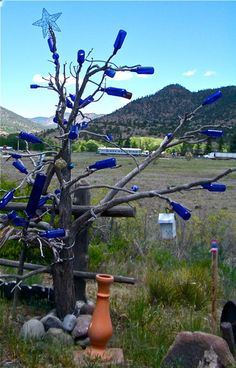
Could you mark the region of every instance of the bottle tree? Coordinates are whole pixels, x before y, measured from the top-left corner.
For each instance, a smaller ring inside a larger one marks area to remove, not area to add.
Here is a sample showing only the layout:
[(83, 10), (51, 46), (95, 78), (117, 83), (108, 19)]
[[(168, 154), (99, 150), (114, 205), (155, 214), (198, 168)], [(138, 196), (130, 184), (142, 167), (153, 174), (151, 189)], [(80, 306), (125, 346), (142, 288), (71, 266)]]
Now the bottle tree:
[[(0, 209), (6, 208), (8, 203), (14, 199), (18, 189), (28, 182), (32, 188), (25, 211), (25, 216), (21, 216), (15, 211), (8, 212), (7, 221), (4, 216), (4, 226), (10, 224), (15, 227), (6, 233), (5, 239), (21, 239), (24, 244), (37, 244), (42, 251), (43, 247), (50, 247), (54, 256), (52, 271), (56, 307), (58, 316), (62, 318), (67, 314), (73, 312), (75, 307), (75, 295), (73, 279), (73, 249), (77, 235), (105, 211), (115, 206), (144, 198), (155, 198), (167, 202), (171, 210), (187, 222), (191, 216), (191, 211), (182, 204), (172, 200), (168, 195), (180, 191), (189, 191), (194, 187), (211, 192), (222, 192), (226, 190), (226, 186), (216, 182), (236, 169), (229, 169), (216, 177), (205, 180), (201, 180), (173, 187), (143, 191), (136, 185), (128, 186), (130, 182), (167, 149), (183, 143), (199, 143), (204, 142), (209, 138), (216, 138), (223, 135), (223, 131), (210, 126), (198, 127), (194, 130), (188, 130), (189, 123), (194, 117), (198, 110), (218, 100), (223, 94), (219, 91), (208, 97), (193, 111), (181, 117), (173, 132), (167, 134), (158, 148), (139, 163), (134, 159), (134, 168), (126, 175), (120, 178), (114, 186), (110, 186), (104, 183), (103, 187), (108, 189), (103, 199), (89, 210), (75, 219), (72, 215), (72, 201), (75, 190), (84, 186), (83, 179), (92, 176), (96, 176), (96, 171), (114, 169), (118, 166), (116, 158), (110, 158), (92, 163), (77, 176), (73, 175), (71, 156), (71, 143), (79, 139), (81, 134), (85, 132), (117, 146), (110, 135), (95, 134), (89, 131), (89, 120), (83, 112), (84, 107), (100, 100), (105, 94), (119, 98), (131, 99), (132, 93), (125, 89), (113, 87), (110, 83), (117, 72), (127, 71), (139, 74), (154, 74), (154, 68), (150, 66), (117, 66), (114, 62), (114, 58), (123, 45), (127, 33), (123, 30), (119, 30), (109, 57), (103, 61), (94, 60), (91, 55), (91, 51), (86, 54), (85, 50), (79, 48), (75, 65), (71, 64), (68, 69), (66, 64), (61, 64), (55, 32), (60, 30), (56, 22), (61, 13), (50, 15), (44, 8), (42, 18), (33, 24), (42, 27), (43, 33), (47, 40), (54, 72), (49, 74), (49, 78), (45, 79), (47, 86), (31, 84), (32, 89), (44, 88), (57, 94), (58, 100), (53, 121), (56, 125), (58, 130), (58, 142), (57, 149), (50, 149), (39, 154), (29, 152), (28, 143), (34, 144), (43, 143), (41, 139), (34, 135), (24, 131), (19, 134), (19, 139), (25, 141), (27, 146), (26, 152), (10, 152), (14, 167), (25, 176), (18, 187), (6, 192), (0, 200)], [(45, 221), (44, 213), (39, 218), (37, 210), (46, 205), (48, 200), (53, 200), (54, 208), (58, 210), (58, 228), (52, 228), (49, 221)], [(69, 77), (73, 77), (75, 81), (74, 93), (67, 93), (66, 82)], [(33, 170), (28, 170), (24, 163), (24, 157), (30, 157), (34, 165)], [(54, 175), (57, 179), (58, 185), (56, 190), (50, 190), (50, 184)], [(69, 118), (65, 118), (65, 112), (69, 110)], [(77, 122), (78, 116), (82, 117), (81, 122)], [(90, 183), (89, 188), (98, 187)], [(51, 158), (46, 159), (49, 153)], [(89, 86), (90, 93), (87, 92)]]

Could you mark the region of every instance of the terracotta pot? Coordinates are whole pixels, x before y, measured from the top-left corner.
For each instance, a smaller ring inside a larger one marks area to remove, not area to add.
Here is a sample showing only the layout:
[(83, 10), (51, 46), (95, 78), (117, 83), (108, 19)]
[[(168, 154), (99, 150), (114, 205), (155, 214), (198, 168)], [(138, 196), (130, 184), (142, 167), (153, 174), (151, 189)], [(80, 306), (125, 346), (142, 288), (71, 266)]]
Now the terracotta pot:
[(109, 301), (110, 292), (109, 294), (110, 287), (114, 280), (113, 276), (104, 274), (97, 274), (96, 278), (98, 286), (97, 299), (95, 308), (89, 328), (88, 335), (90, 339), (91, 345), (88, 349), (86, 349), (89, 354), (93, 356), (99, 356), (103, 359), (109, 359), (109, 355), (105, 351), (106, 346), (108, 342), (112, 336), (112, 324), (110, 316)]

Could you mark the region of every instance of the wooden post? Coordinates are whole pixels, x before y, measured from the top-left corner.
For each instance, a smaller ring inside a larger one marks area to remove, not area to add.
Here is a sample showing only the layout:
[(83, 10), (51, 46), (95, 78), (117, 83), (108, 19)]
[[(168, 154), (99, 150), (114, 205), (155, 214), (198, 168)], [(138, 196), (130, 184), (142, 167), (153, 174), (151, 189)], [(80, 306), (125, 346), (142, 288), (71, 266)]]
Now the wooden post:
[[(17, 274), (20, 276), (21, 275), (23, 275), (25, 258), (26, 258), (26, 251), (27, 247), (25, 243), (24, 241), (22, 247), (19, 261), (18, 270)], [(16, 310), (19, 297), (19, 290), (17, 286), (14, 291), (13, 305), (12, 308), (12, 318), (15, 319), (16, 317)], [(21, 280), (18, 278), (16, 278), (16, 283), (17, 283)]]
[[(87, 271), (88, 263), (88, 257), (89, 235), (89, 231), (88, 233), (89, 226), (78, 234), (75, 239), (74, 252), (74, 267), (73, 267), (75, 271)], [(90, 206), (90, 191), (85, 189), (81, 190), (78, 186), (78, 190), (74, 193), (74, 197), (73, 204), (77, 205), (81, 205)], [(80, 279), (76, 278), (78, 279), (74, 279), (75, 291), (76, 300), (82, 300), (86, 301), (86, 283), (85, 279), (80, 278)], [(87, 181), (84, 180), (80, 182), (84, 185), (89, 185)]]
[(211, 266), (212, 284), (212, 293), (211, 297), (212, 301), (211, 310), (211, 328), (212, 334), (216, 335), (217, 331), (217, 292), (218, 272), (218, 243), (216, 240), (212, 240), (211, 245), (212, 262)]

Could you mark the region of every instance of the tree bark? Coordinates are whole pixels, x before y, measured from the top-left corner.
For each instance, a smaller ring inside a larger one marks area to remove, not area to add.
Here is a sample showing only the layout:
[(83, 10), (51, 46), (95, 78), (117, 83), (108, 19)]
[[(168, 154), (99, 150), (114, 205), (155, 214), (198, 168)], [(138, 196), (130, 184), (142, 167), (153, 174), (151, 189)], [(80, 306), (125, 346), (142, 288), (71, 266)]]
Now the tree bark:
[[(75, 306), (75, 295), (73, 273), (73, 251), (71, 246), (75, 239), (71, 239), (69, 230), (71, 226), (72, 216), (72, 208), (71, 197), (68, 190), (62, 188), (61, 192), (59, 208), (59, 212), (60, 226), (67, 231), (67, 237), (64, 241), (64, 246), (60, 254), (60, 260), (52, 266), (52, 273), (55, 297), (55, 300), (57, 316), (62, 319), (67, 314), (73, 313)], [(71, 178), (71, 173), (69, 168), (68, 170), (68, 165), (71, 161), (71, 155), (69, 142), (62, 148), (61, 157), (65, 162), (67, 166), (62, 169), (57, 167), (57, 162), (55, 162), (55, 170), (58, 178), (68, 182)]]
[[(87, 227), (76, 235), (74, 249), (74, 270), (79, 271), (87, 271), (88, 263), (88, 256), (89, 236), (88, 227)], [(85, 279), (81, 278), (79, 279), (75, 279), (74, 282), (75, 290), (75, 294), (76, 300), (82, 300), (86, 301), (86, 283)], [(78, 190), (74, 193), (74, 204), (83, 205), (90, 205), (90, 194), (89, 190), (80, 190), (78, 186)], [(82, 185), (89, 185), (84, 179)]]

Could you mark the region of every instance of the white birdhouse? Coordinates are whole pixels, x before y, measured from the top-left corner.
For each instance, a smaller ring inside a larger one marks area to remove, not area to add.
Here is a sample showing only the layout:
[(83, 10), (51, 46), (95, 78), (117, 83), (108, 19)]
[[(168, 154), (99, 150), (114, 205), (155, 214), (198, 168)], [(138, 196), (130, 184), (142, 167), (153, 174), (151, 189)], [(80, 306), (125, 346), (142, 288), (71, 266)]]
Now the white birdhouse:
[(160, 224), (161, 238), (164, 239), (174, 239), (176, 236), (176, 224), (175, 217), (174, 213), (161, 213), (159, 214), (158, 223)]

